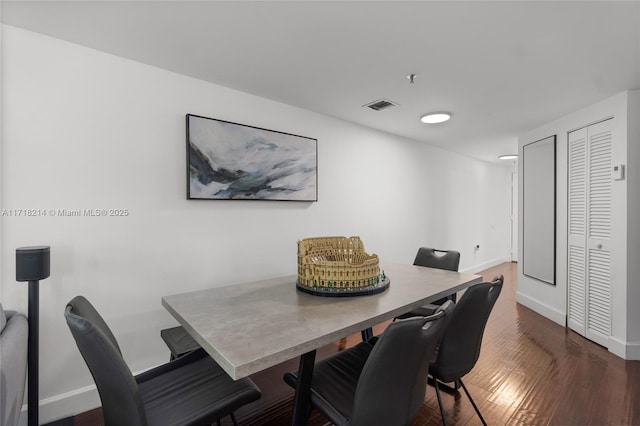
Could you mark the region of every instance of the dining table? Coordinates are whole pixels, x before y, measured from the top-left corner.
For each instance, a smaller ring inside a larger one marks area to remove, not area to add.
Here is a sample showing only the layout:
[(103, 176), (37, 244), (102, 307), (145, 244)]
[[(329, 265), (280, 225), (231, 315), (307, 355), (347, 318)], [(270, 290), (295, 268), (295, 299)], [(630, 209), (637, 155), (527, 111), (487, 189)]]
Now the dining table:
[(415, 308), (454, 294), (482, 281), (482, 276), (398, 263), (384, 263), (379, 266), (391, 283), (386, 290), (377, 294), (346, 297), (329, 297), (310, 294), (296, 289), (297, 274), (243, 283), (216, 283), (211, 288), (164, 296), (161, 301), (163, 306), (194, 339), (223, 369), (234, 381), (299, 356), (298, 381), (295, 391), (292, 425), (305, 425), (310, 406), (311, 386), (316, 349), (394, 318)]

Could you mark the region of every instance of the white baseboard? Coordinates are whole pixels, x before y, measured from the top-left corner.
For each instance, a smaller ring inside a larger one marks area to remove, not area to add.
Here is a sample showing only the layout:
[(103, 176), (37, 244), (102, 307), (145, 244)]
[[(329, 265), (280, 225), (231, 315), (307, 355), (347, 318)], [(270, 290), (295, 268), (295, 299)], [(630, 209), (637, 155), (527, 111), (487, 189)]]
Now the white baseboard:
[(640, 360), (640, 342), (625, 342), (618, 339), (614, 337), (609, 337), (609, 341), (608, 350), (614, 354), (626, 360)]
[(625, 359), (626, 351), (626, 346), (627, 346), (625, 342), (610, 336), (609, 339), (608, 346), (608, 350), (614, 354), (624, 359)]
[(519, 292), (516, 292), (516, 301), (526, 307), (532, 310), (558, 324), (566, 328), (566, 314), (551, 307), (535, 299), (523, 294)]
[[(501, 264), (507, 262), (511, 262), (511, 256), (506, 256), (504, 257), (498, 258), (479, 264), (475, 265), (471, 267), (460, 270), (460, 272), (465, 273), (476, 273), (484, 270)], [(484, 277), (487, 279), (490, 279), (494, 277)]]
[[(44, 399), (39, 401), (39, 424), (43, 424), (70, 417), (96, 408), (102, 406), (97, 388), (94, 384)], [(28, 421), (27, 405), (23, 405), (18, 422), (18, 426), (27, 426)], [(135, 376), (155, 367), (155, 365), (132, 373)]]
[(632, 360), (636, 361), (640, 360), (640, 342), (636, 341), (637, 342), (627, 342), (626, 346), (627, 350), (626, 351), (626, 355), (625, 359), (628, 360)]
[[(517, 291), (516, 296), (517, 302), (562, 326), (566, 328), (566, 314), (538, 301)], [(610, 336), (607, 342), (608, 350), (615, 355), (626, 360), (640, 360), (640, 342), (626, 342)]]
[[(41, 400), (39, 406), (39, 423), (43, 424), (73, 416), (100, 406), (101, 404), (95, 384)], [(18, 426), (27, 426), (27, 406), (23, 405), (18, 424)]]

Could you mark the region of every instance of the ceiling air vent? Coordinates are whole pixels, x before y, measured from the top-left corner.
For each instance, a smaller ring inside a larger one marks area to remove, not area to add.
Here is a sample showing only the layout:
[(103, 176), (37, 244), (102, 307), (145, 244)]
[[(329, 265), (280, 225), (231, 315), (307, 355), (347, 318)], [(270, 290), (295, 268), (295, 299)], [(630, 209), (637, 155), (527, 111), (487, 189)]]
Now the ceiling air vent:
[(399, 104), (397, 104), (385, 99), (380, 99), (365, 105), (363, 106), (377, 111), (378, 111), (387, 109), (391, 107), (397, 106)]

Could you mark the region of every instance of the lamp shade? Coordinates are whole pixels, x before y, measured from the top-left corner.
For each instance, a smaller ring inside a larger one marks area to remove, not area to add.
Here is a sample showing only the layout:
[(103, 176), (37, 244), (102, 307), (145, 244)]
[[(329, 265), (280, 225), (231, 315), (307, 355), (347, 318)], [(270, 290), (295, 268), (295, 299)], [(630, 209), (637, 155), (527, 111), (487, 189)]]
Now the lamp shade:
[(41, 280), (50, 277), (50, 246), (33, 246), (31, 247), (16, 248), (16, 280), (20, 282), (33, 281)]

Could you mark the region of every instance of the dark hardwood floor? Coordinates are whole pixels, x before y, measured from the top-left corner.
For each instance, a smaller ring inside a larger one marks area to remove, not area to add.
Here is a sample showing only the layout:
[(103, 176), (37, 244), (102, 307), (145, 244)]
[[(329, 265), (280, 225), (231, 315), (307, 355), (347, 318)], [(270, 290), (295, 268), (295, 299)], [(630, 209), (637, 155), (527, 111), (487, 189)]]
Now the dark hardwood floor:
[[(640, 425), (640, 361), (624, 361), (595, 344), (516, 303), (515, 298), (517, 274), (515, 263), (506, 263), (480, 272), (487, 281), (499, 273), (505, 276), (504, 288), (494, 308), (486, 328), (480, 358), (474, 369), (465, 377), (464, 381), (489, 425)], [(281, 379), (284, 372), (297, 369), (297, 360), (291, 360), (251, 377), (264, 393), (259, 401), (236, 412), (240, 425), (281, 426), (290, 423), (293, 392)], [(465, 395), (444, 392), (443, 396), (448, 425), (477, 425), (482, 424)], [(422, 409), (412, 425), (417, 426), (442, 424), (434, 389), (430, 386)], [(75, 416), (75, 426), (96, 426), (103, 425), (100, 408)], [(318, 358), (328, 355), (358, 342), (360, 338), (359, 334), (319, 349)], [(315, 410), (309, 422), (313, 426), (330, 424)], [(385, 323), (373, 329), (376, 334), (384, 330)]]

